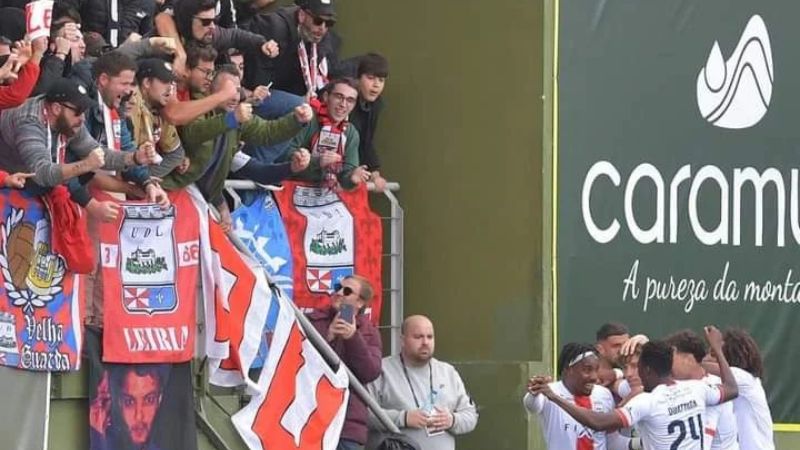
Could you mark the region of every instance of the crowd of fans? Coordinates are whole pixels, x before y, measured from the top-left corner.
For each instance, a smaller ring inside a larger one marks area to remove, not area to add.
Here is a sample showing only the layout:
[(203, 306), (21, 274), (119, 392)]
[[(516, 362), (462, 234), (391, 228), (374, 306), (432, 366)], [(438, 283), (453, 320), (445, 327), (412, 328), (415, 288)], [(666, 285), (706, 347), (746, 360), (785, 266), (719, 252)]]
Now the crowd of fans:
[[(104, 2), (88, 0), (58, 0), (53, 8), (50, 35), (28, 41), (25, 34), (24, 1), (2, 7), (3, 25), (0, 38), (0, 104), (5, 127), (0, 150), (8, 155), (0, 169), (29, 176), (27, 189), (46, 195), (58, 186), (66, 186), (72, 200), (97, 220), (115, 220), (116, 210), (112, 204), (94, 199), (93, 189), (166, 203), (165, 192), (195, 183), (210, 202), (221, 210), (223, 225), (230, 227), (230, 212), (221, 190), (227, 178), (247, 179), (270, 185), (291, 177), (346, 189), (371, 180), (379, 191), (385, 187), (373, 141), (389, 62), (381, 55), (373, 53), (339, 61), (340, 38), (330, 29), (337, 23), (333, 2), (324, 0), (301, 0), (268, 13), (259, 11), (272, 1), (230, 2), (213, 0)], [(108, 151), (130, 153), (126, 161)]]
[[(272, 0), (55, 0), (49, 35), (32, 39), (26, 33), (25, 0), (0, 2), (0, 183), (41, 196), (53, 208), (53, 236), (69, 231), (75, 235), (70, 245), (59, 248), (54, 238), (53, 247), (74, 271), (88, 274), (85, 285), (90, 295), (86, 325), (102, 327), (102, 279), (96, 277), (97, 267), (82, 267), (89, 259), (77, 249), (98, 248), (96, 224), (118, 220), (119, 200), (143, 199), (169, 207), (169, 192), (194, 185), (219, 212), (222, 228), (231, 229), (231, 202), (223, 188), (228, 178), (251, 180), (261, 184), (276, 184), (291, 178), (318, 184), (331, 189), (351, 189), (370, 181), (379, 192), (386, 187), (374, 141), (382, 106), (382, 94), (389, 71), (387, 59), (376, 52), (341, 60), (339, 53), (341, 40), (332, 30), (337, 20), (333, 0), (296, 0), (294, 5), (275, 8)], [(383, 360), (380, 334), (363, 314), (373, 295), (369, 281), (355, 274), (342, 280), (332, 297), (330, 308), (311, 312), (309, 318), (363, 384), (372, 383), (370, 390), (398, 427), (415, 438), (422, 449), (455, 449), (454, 435), (472, 431), (477, 423), (477, 412), (455, 368), (434, 358), (433, 323), (423, 316), (410, 316), (402, 326), (402, 353)], [(368, 440), (368, 412), (362, 400), (351, 395), (338, 449), (362, 449)], [(351, 319), (342, 313), (350, 308), (358, 311)], [(373, 434), (376, 446), (380, 446), (381, 434)], [(383, 429), (378, 422), (372, 422), (373, 430)]]

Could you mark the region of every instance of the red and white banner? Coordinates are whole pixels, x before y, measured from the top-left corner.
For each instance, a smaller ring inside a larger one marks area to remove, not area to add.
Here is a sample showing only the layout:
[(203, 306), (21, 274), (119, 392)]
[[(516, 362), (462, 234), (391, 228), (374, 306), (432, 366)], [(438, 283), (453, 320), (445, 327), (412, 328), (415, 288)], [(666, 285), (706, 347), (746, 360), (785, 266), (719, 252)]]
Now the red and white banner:
[(330, 295), (341, 279), (354, 274), (366, 277), (373, 286), (375, 294), (369, 307), (373, 323), (378, 324), (382, 299), (382, 226), (380, 217), (369, 208), (366, 186), (362, 185), (352, 191), (334, 191), (326, 187), (312, 186), (285, 181), (283, 190), (274, 193), (280, 209), (289, 239), (293, 257), (294, 285), (293, 300), (300, 308), (323, 308), (329, 305)]
[(29, 3), (25, 5), (27, 37), (31, 40), (50, 35), (50, 31), (52, 19), (53, 0), (37, 0)]
[(242, 254), (236, 249), (220, 226), (208, 216), (208, 206), (198, 191), (191, 186), (190, 191), (200, 217), (201, 242), (202, 292), (205, 300), (206, 348), (210, 370), (209, 382), (219, 386), (237, 386), (246, 384), (257, 390), (256, 384), (249, 379), (247, 375), (258, 355), (271, 294), (265, 274), (259, 262)]
[(268, 353), (258, 384), (259, 394), (253, 397), (250, 403), (232, 417), (233, 424), (251, 450), (279, 449), (283, 450), (310, 449), (331, 450), (336, 449), (344, 422), (349, 394), (347, 373), (342, 365), (335, 371), (330, 368), (316, 349), (306, 337), (295, 317), (290, 301), (280, 294), (276, 294), (271, 301), (278, 309)]
[(154, 204), (130, 202), (122, 202), (121, 214), (116, 222), (100, 224), (100, 262), (103, 281), (104, 317), (103, 361), (118, 363), (165, 363), (190, 361), (194, 353), (196, 321), (195, 303), (200, 259), (200, 237), (198, 213), (185, 190), (170, 192), (171, 206), (165, 210)]

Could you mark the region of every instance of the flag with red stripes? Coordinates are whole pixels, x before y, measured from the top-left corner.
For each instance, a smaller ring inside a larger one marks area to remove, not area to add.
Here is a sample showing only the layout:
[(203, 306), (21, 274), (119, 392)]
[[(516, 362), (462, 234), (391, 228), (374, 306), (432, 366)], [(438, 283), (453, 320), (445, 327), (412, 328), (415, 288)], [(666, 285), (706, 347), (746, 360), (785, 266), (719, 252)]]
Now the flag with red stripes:
[(272, 296), (267, 328), (273, 331), (267, 357), (258, 384), (259, 394), (253, 397), (250, 403), (232, 417), (233, 424), (251, 450), (279, 449), (284, 450), (314, 449), (327, 450), (336, 449), (344, 421), (349, 394), (347, 373), (342, 365), (336, 370), (331, 369), (320, 354), (307, 338), (296, 319), (291, 304), (282, 294), (277, 292)]
[(190, 189), (200, 216), (201, 265), (202, 289), (205, 306), (206, 337), (205, 341), (206, 353), (209, 359), (209, 382), (219, 386), (236, 386), (248, 384), (255, 389), (255, 383), (250, 380), (247, 375), (257, 357), (269, 305), (270, 289), (262, 267), (259, 262), (239, 252), (217, 222), (209, 217), (208, 206), (196, 190)]

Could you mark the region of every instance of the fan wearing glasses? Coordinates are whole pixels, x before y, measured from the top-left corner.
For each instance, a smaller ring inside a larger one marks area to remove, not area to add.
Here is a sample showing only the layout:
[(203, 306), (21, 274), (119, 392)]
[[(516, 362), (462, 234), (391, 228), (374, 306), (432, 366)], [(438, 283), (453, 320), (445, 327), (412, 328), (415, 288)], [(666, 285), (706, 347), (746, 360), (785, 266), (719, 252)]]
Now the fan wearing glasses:
[[(231, 171), (239, 177), (263, 184), (275, 184), (306, 168), (311, 155), (299, 153), (285, 164), (263, 164), (238, 151), (240, 142), (263, 145), (279, 140), (285, 140), (294, 135), (312, 119), (313, 113), (309, 105), (302, 105), (293, 112), (278, 120), (268, 121), (252, 116), (252, 105), (240, 102), (238, 97), (197, 119), (188, 125), (179, 128), (180, 137), (191, 164), (185, 172), (173, 171), (164, 178), (163, 186), (168, 190), (180, 189), (194, 182), (209, 202), (220, 210), (222, 228), (227, 231), (231, 226), (231, 216), (223, 195), (224, 183)], [(238, 92), (240, 85), (240, 74), (235, 66), (227, 64), (219, 66), (211, 85), (211, 95), (220, 92), (228, 82), (233, 82)]]
[(8, 172), (27, 172), (34, 173), (32, 180), (38, 188), (33, 191), (40, 195), (61, 184), (68, 184), (73, 201), (84, 207), (97, 220), (112, 221), (116, 218), (117, 211), (109, 208), (105, 203), (92, 198), (85, 186), (97, 169), (123, 171), (134, 166), (153, 164), (156, 154), (152, 148), (143, 148), (129, 152), (116, 152), (102, 146), (92, 137), (84, 126), (84, 112), (94, 104), (84, 87), (70, 79), (58, 79), (49, 88), (46, 95), (32, 98), (16, 108), (4, 111), (0, 118), (0, 168)]
[(330, 74), (335, 73), (338, 62), (336, 51), (340, 40), (331, 30), (336, 22), (336, 14), (333, 0), (295, 0), (296, 6), (284, 7), (271, 14), (263, 14), (255, 16), (250, 25), (250, 30), (278, 43), (281, 50), (280, 56), (274, 61), (259, 59), (254, 60), (246, 75), (244, 84), (249, 88), (272, 81), (274, 91), (305, 97), (316, 97), (318, 92), (324, 88), (330, 80)]
[[(335, 292), (331, 295), (329, 307), (314, 310), (308, 314), (308, 318), (318, 332), (327, 339), (331, 347), (361, 383), (367, 384), (378, 378), (381, 372), (382, 343), (379, 334), (367, 315), (363, 314), (364, 309), (370, 305), (374, 292), (372, 285), (366, 278), (358, 275), (351, 275), (343, 278), (334, 288)], [(367, 439), (367, 422), (368, 414), (366, 406), (356, 395), (351, 394), (337, 450), (349, 450), (362, 449)]]
[(356, 128), (349, 124), (348, 118), (356, 104), (358, 98), (357, 83), (351, 78), (341, 78), (331, 82), (323, 92), (322, 101), (316, 112), (317, 116), (296, 136), (292, 140), (289, 146), (290, 150), (283, 158), (290, 158), (296, 152), (309, 151), (311, 155), (311, 163), (307, 169), (295, 175), (297, 179), (318, 183), (333, 189), (352, 189), (369, 180), (371, 175), (367, 167), (359, 165), (359, 134)]
[(179, 42), (177, 47), (174, 65), (179, 78), (185, 78), (188, 74), (186, 68), (186, 54), (185, 47), (188, 43), (192, 42), (204, 45), (210, 45), (221, 54), (232, 48), (270, 58), (276, 58), (279, 54), (279, 47), (275, 41), (269, 41), (262, 36), (239, 28), (226, 28), (216, 25), (216, 0), (179, 1), (174, 7), (174, 17), (166, 13), (160, 13), (155, 20), (156, 29), (161, 36), (178, 38)]

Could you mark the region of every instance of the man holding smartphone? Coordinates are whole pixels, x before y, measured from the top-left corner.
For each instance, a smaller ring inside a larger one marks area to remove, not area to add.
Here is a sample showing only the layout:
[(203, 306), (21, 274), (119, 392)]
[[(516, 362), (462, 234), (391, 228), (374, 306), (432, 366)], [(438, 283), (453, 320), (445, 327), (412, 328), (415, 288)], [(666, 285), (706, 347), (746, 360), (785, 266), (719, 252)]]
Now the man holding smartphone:
[[(363, 314), (364, 308), (368, 306), (373, 296), (373, 287), (367, 279), (358, 275), (352, 275), (342, 279), (335, 287), (330, 306), (322, 309), (316, 309), (308, 314), (308, 318), (320, 334), (326, 337), (329, 344), (345, 364), (362, 383), (366, 384), (378, 378), (381, 372), (382, 345), (380, 335), (367, 316)], [(367, 439), (367, 421), (368, 413), (366, 405), (355, 395), (350, 395), (345, 420), (337, 450), (362, 450)]]

